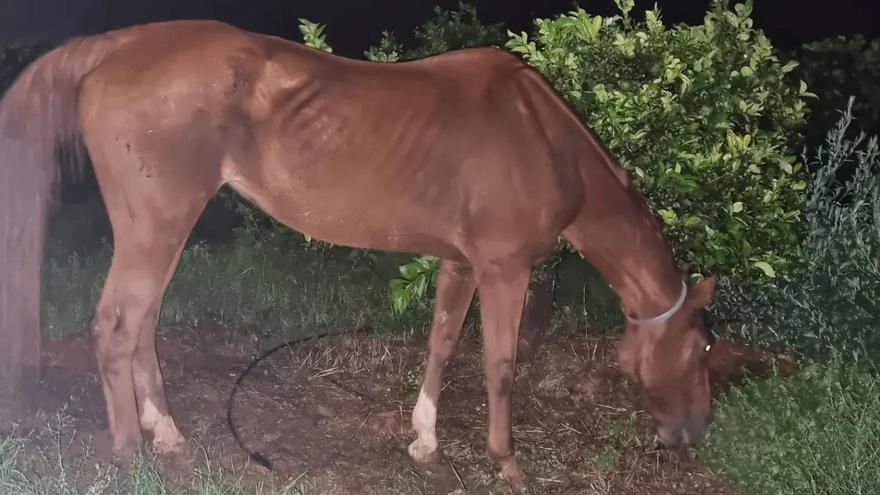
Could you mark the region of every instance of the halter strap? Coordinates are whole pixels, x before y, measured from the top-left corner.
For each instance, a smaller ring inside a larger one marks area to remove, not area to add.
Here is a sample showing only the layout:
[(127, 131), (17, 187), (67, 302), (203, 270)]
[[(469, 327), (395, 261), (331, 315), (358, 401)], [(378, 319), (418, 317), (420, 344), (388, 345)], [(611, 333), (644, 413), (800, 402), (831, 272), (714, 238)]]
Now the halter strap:
[(654, 317), (646, 319), (633, 319), (624, 311), (627, 321), (633, 324), (640, 325), (654, 325), (663, 323), (667, 321), (677, 312), (681, 309), (685, 300), (687, 293), (687, 283), (682, 279), (682, 289), (679, 297), (673, 306), (663, 313)]

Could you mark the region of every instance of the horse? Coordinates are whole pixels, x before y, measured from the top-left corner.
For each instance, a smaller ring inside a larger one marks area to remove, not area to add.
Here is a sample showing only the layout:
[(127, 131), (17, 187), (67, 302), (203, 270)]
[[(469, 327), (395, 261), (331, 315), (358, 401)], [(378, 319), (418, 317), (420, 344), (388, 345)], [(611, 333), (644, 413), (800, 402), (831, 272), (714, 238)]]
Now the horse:
[(616, 353), (619, 368), (635, 382), (661, 442), (672, 447), (694, 445), (703, 438), (712, 413), (708, 381), (708, 353), (712, 341), (703, 316), (716, 288), (714, 275), (695, 283), (675, 257), (660, 224), (626, 170), (545, 78), (516, 55), (495, 47), (468, 48), (404, 62), (386, 63), (351, 59), (215, 21), (187, 20), (144, 24), (71, 39), (41, 56), (24, 70), (0, 101), (0, 330), (6, 339), (2, 367), (8, 391), (20, 391), (39, 371), (39, 279), (47, 225), (58, 180), (57, 146), (68, 141), (90, 158), (111, 224), (115, 252), (90, 324), (114, 454), (124, 456), (141, 451), (145, 434), (152, 434), (152, 448), (159, 453), (183, 452), (187, 442), (174, 422), (166, 396), (155, 343), (160, 307), (188, 236), (209, 199), (225, 184), (289, 228), (336, 245), (392, 252), (414, 252), (437, 256), (440, 261), (425, 373), (410, 421), (416, 436), (407, 451), (416, 462), (431, 462), (437, 454), (437, 407), (445, 368), (455, 353), (465, 315), (475, 295), (479, 297), (488, 415), (486, 454), (507, 480), (523, 480), (512, 439), (511, 408), (519, 325), (532, 269), (550, 254), (561, 235), (597, 269), (619, 299), (626, 320)]

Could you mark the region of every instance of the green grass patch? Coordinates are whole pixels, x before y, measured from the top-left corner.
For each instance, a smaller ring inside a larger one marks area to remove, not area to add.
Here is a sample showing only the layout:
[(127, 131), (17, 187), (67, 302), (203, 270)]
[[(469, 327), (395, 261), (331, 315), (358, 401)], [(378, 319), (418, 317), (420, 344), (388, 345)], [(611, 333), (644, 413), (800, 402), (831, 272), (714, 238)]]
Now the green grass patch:
[[(358, 328), (398, 329), (430, 323), (430, 313), (426, 310), (409, 312), (404, 315), (393, 315), (387, 293), (387, 280), (393, 275), (400, 258), (393, 255), (373, 256), (369, 253), (341, 248), (326, 252), (317, 252), (283, 242), (260, 242), (242, 233), (229, 242), (212, 244), (196, 243), (186, 249), (165, 298), (161, 319), (162, 327), (193, 327), (207, 323), (214, 323), (272, 340)], [(71, 253), (47, 261), (44, 274), (43, 322), (51, 337), (58, 338), (86, 331), (110, 265), (112, 246), (105, 245), (87, 254)]]
[[(399, 267), (409, 254), (373, 252), (346, 248), (316, 249), (304, 246), (301, 236), (290, 234), (261, 237), (241, 230), (225, 242), (194, 242), (186, 248), (165, 297), (160, 324), (163, 328), (190, 328), (209, 323), (253, 334), (271, 341), (332, 332), (367, 328), (394, 331), (430, 325), (434, 297), (416, 301), (402, 315), (393, 311), (388, 281), (399, 274)], [(110, 266), (113, 248), (107, 241), (95, 247), (68, 251), (54, 246), (44, 267), (42, 316), (43, 324), (52, 339), (82, 333), (87, 329)], [(617, 300), (599, 274), (577, 255), (563, 258), (558, 282), (554, 323), (567, 332), (587, 328), (593, 331), (616, 328), (621, 319)], [(471, 309), (469, 319), (478, 319), (477, 303)]]
[(130, 465), (119, 467), (109, 463), (94, 463), (91, 437), (78, 438), (73, 420), (63, 409), (57, 411), (48, 425), (24, 435), (16, 431), (0, 434), (0, 493), (22, 495), (169, 495), (173, 493), (209, 495), (296, 495), (312, 493), (308, 480), (301, 478), (280, 481), (276, 484), (258, 481), (250, 481), (230, 470), (211, 464), (206, 451), (205, 464), (197, 466), (183, 481), (167, 482), (160, 473), (155, 458), (138, 456)]
[(729, 480), (746, 493), (765, 494), (858, 494), (880, 493), (880, 378), (870, 371), (838, 358), (826, 363), (809, 362), (797, 375), (790, 377), (774, 376), (768, 379), (750, 380), (742, 387), (733, 389), (715, 406), (715, 422), (705, 443), (699, 450), (700, 458), (710, 470)]

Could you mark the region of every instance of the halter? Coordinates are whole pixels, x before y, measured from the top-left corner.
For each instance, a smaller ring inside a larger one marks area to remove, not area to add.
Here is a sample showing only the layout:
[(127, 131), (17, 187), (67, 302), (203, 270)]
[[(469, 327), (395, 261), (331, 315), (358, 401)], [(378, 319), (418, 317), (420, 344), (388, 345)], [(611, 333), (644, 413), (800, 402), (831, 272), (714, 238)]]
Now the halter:
[(687, 283), (682, 279), (682, 289), (679, 298), (672, 307), (660, 315), (646, 319), (633, 319), (624, 311), (627, 321), (632, 324), (641, 325), (650, 325), (661, 324), (667, 321), (676, 313), (681, 309), (685, 300), (687, 293)]

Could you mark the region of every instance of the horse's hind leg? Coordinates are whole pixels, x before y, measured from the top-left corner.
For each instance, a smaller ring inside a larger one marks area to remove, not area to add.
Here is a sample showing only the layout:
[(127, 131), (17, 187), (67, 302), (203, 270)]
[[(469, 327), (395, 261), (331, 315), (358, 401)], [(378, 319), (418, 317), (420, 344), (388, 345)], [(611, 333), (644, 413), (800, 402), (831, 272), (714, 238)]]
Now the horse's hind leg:
[[(182, 450), (184, 442), (171, 417), (167, 403), (155, 349), (155, 332), (162, 299), (178, 261), (191, 225), (187, 220), (160, 229), (152, 218), (146, 217), (137, 229), (114, 226), (114, 258), (96, 311), (92, 328), (96, 343), (96, 352), (103, 384), (114, 451), (120, 454), (127, 454), (139, 450), (142, 440), (140, 427), (153, 433), (153, 444), (157, 451)], [(154, 228), (145, 228), (152, 223)]]
[(475, 281), (472, 268), (443, 259), (440, 266), (433, 319), (429, 340), (429, 352), (423, 382), (417, 402), (412, 414), (412, 426), (419, 437), (409, 445), (408, 453), (418, 462), (428, 462), (434, 458), (438, 445), (436, 435), (436, 412), (445, 368), (455, 352), (459, 339), (461, 328), (475, 291)]
[(179, 177), (175, 180), (161, 181), (153, 178), (113, 175), (117, 170), (106, 169), (104, 157), (93, 153), (95, 163), (113, 229), (114, 253), (110, 269), (95, 312), (92, 328), (105, 398), (114, 452), (124, 456), (141, 449), (142, 438), (141, 427), (153, 434), (153, 447), (160, 452), (179, 451), (186, 445), (169, 412), (155, 347), (155, 331), (164, 294), (175, 270), (188, 235), (211, 194), (216, 190), (212, 184), (202, 184)]
[[(133, 357), (133, 378), (139, 414), (140, 425), (144, 430), (152, 433), (153, 450), (159, 453), (181, 452), (185, 449), (186, 441), (177, 428), (171, 416), (168, 405), (156, 349), (156, 331), (161, 305), (158, 300), (148, 309), (141, 327)], [(170, 268), (172, 272), (177, 259)]]

